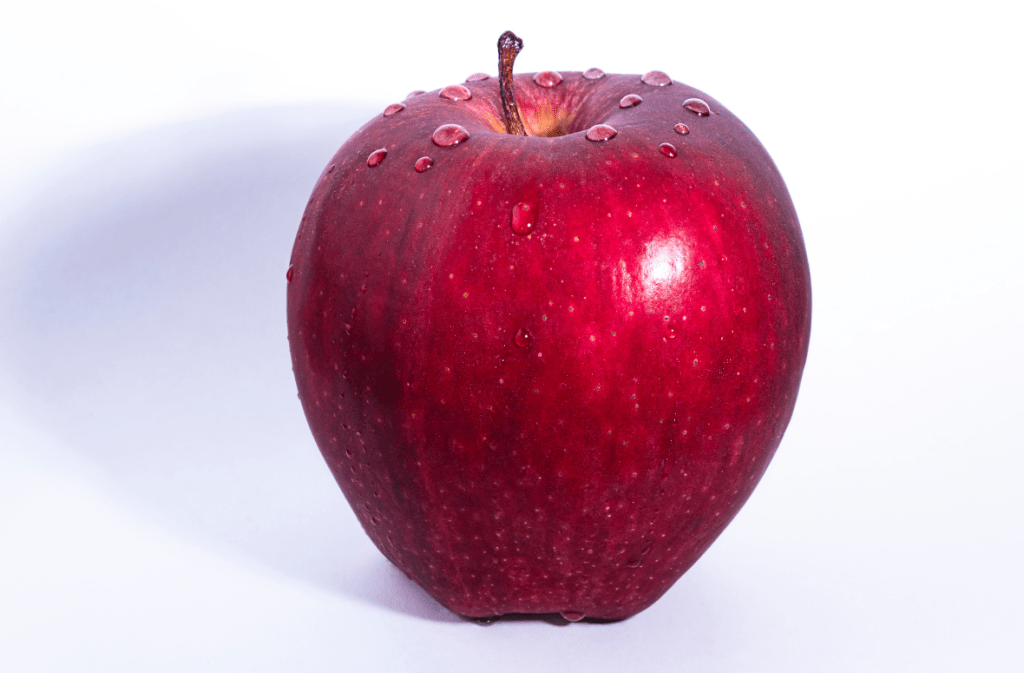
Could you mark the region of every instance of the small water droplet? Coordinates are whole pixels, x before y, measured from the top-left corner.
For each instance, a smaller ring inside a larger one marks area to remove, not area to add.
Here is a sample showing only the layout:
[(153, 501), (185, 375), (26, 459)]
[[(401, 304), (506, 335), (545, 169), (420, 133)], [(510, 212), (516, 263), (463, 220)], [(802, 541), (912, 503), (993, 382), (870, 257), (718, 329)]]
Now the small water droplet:
[(466, 78), (466, 82), (473, 82), (486, 80), (490, 79), (490, 75), (486, 73), (479, 72), (470, 75)]
[(674, 126), (674, 130), (681, 135), (686, 135), (690, 133), (690, 129), (683, 123), (679, 123)]
[(472, 98), (472, 94), (468, 88), (460, 84), (456, 84), (447, 86), (440, 90), (439, 97), (454, 101), (460, 101), (469, 100)]
[(658, 148), (661, 152), (661, 153), (670, 158), (675, 158), (677, 155), (677, 150), (672, 144), (668, 143), (661, 143)]
[(622, 98), (619, 102), (619, 108), (627, 108), (636, 106), (640, 104), (643, 100), (639, 95), (635, 94), (628, 94)]
[(654, 70), (647, 73), (641, 78), (644, 83), (649, 85), (662, 87), (672, 84), (671, 78), (665, 73), (661, 71)]
[(616, 129), (606, 124), (599, 124), (592, 127), (587, 131), (586, 136), (587, 139), (593, 141), (606, 141), (616, 135), (617, 133)]
[(719, 264), (724, 264), (727, 262), (728, 258), (725, 254), (721, 254), (718, 256), (718, 260)]
[(700, 98), (689, 98), (682, 103), (683, 107), (701, 116), (709, 116), (711, 112), (708, 104)]
[(289, 284), (292, 281), (294, 273), (293, 265), (289, 265), (289, 266), (286, 272), (286, 280)]
[(328, 167), (327, 172), (329, 173), (333, 172), (333, 171), (335, 168), (335, 164), (332, 164)]
[(666, 328), (667, 335), (669, 339), (674, 339), (677, 335), (677, 329), (675, 325), (670, 324)]
[(381, 148), (371, 153), (368, 158), (367, 163), (368, 167), (374, 167), (383, 162), (387, 155), (387, 151), (385, 148)]
[(590, 80), (602, 79), (605, 75), (604, 71), (599, 68), (590, 68), (583, 73), (583, 78)]
[(561, 83), (563, 78), (557, 71), (543, 71), (534, 75), (533, 80), (536, 84), (542, 87), (549, 88), (553, 87)]
[(427, 156), (423, 156), (416, 161), (414, 165), (415, 170), (421, 173), (426, 171), (434, 165), (434, 161), (431, 157)]
[(573, 622), (577, 622), (583, 619), (585, 616), (582, 612), (568, 611), (564, 611), (566, 612), (561, 612), (561, 616), (568, 621)]
[(521, 348), (527, 348), (532, 342), (532, 335), (524, 328), (520, 328), (514, 336), (514, 341), (515, 345)]
[(388, 117), (393, 115), (405, 109), (407, 107), (402, 103), (394, 103), (386, 107), (383, 113), (383, 117)]
[(414, 90), (408, 94), (405, 100), (409, 100), (410, 99), (423, 94), (426, 93), (424, 90)]
[(633, 558), (626, 563), (627, 567), (631, 568), (635, 568), (639, 567), (640, 563), (641, 562), (639, 558)]
[(443, 147), (453, 146), (468, 139), (470, 136), (467, 130), (458, 124), (445, 124), (437, 128), (432, 135), (433, 144)]
[(363, 284), (360, 289), (361, 294), (362, 293), (366, 293), (367, 289), (367, 285)]
[(512, 210), (511, 221), (511, 226), (514, 233), (523, 237), (533, 231), (537, 216), (537, 207), (533, 204), (525, 202), (520, 202), (515, 205)]

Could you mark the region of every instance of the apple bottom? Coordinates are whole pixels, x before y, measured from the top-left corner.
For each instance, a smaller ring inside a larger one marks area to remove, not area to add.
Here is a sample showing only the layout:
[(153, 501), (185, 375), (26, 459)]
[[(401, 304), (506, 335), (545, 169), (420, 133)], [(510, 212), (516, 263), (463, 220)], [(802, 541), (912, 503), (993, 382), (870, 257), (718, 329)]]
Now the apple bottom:
[[(341, 411), (313, 403), (312, 427), (316, 438), (329, 466), (368, 535), (390, 561), (452, 612), (478, 618), (513, 613), (574, 613), (600, 619), (624, 619), (650, 606), (704, 553), (746, 501), (775, 451), (793, 405), (762, 410), (747, 427), (736, 423), (736, 411), (723, 401), (736, 398), (734, 379), (721, 381), (721, 395), (706, 395), (719, 413), (701, 412), (701, 404), (678, 405), (655, 393), (631, 395), (621, 405), (615, 399), (550, 405), (551, 413), (536, 411), (537, 424), (522, 424), (525, 386), (513, 385), (525, 373), (512, 367), (504, 374), (510, 390), (489, 390), (465, 383), (445, 387), (440, 376), (423, 396), (414, 384), (393, 404), (383, 404), (373, 389), (351, 387), (343, 399), (366, 412), (360, 430), (341, 419)], [(456, 389), (477, 405), (456, 402)], [(631, 416), (635, 423), (615, 425), (614, 420)], [(565, 397), (584, 397), (566, 386)]]

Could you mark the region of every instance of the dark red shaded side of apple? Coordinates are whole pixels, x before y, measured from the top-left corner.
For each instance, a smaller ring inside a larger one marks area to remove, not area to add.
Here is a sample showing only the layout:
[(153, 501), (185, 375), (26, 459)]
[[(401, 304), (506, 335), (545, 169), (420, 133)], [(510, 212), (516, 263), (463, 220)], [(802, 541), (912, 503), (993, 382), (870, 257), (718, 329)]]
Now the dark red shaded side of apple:
[[(288, 331), (300, 397), (316, 442), (367, 533), (386, 557), (440, 602), (463, 616), (571, 612), (607, 619), (625, 618), (651, 605), (700, 557), (742, 506), (763, 474), (791, 417), (807, 352), (811, 309), (808, 265), (795, 211), (777, 168), (751, 132), (716, 100), (680, 83), (651, 87), (632, 74), (590, 80), (573, 71), (551, 89), (537, 85), (529, 74), (516, 76), (517, 97), (530, 137), (505, 135), (496, 79), (467, 82), (473, 98), (456, 102), (428, 92), (405, 100), (407, 108), (369, 122), (341, 148), (316, 186), (295, 240), (288, 296)], [(470, 138), (454, 146), (439, 147), (430, 140), (435, 129), (449, 122), (463, 126)], [(516, 204), (528, 204), (536, 218), (528, 235), (515, 234), (510, 221)], [(587, 141), (584, 131), (602, 122), (618, 132), (606, 142)], [(706, 101), (712, 113), (704, 117), (682, 106), (691, 97)], [(642, 103), (621, 109), (618, 102), (629, 93), (642, 96)], [(384, 148), (385, 160), (369, 167), (369, 155)], [(413, 167), (425, 155), (435, 162), (421, 173)], [(658, 149), (663, 142), (676, 147), (675, 158)]]

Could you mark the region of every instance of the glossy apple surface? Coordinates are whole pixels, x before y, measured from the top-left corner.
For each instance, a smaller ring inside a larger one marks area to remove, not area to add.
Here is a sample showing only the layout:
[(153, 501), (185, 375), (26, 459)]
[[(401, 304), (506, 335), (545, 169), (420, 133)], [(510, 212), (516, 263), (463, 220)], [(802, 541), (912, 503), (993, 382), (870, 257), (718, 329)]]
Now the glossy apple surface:
[[(791, 199), (772, 160), (751, 132), (716, 100), (680, 83), (654, 76), (567, 73), (515, 76), (515, 93), (529, 137), (506, 134), (497, 79), (472, 79), (460, 87), (414, 95), (367, 124), (340, 149), (317, 183), (299, 229), (288, 274), (288, 329), (299, 395), (317, 444), (367, 533), (386, 557), (441, 603), (461, 615), (481, 617), (511, 613), (563, 613), (566, 617), (625, 618), (653, 604), (701, 555), (742, 507), (768, 466), (792, 414), (806, 356), (810, 326), (810, 279), (802, 237)], [(587, 131), (604, 123), (616, 132), (605, 140), (588, 140)], [(469, 137), (441, 131), (448, 124), (459, 125)]]

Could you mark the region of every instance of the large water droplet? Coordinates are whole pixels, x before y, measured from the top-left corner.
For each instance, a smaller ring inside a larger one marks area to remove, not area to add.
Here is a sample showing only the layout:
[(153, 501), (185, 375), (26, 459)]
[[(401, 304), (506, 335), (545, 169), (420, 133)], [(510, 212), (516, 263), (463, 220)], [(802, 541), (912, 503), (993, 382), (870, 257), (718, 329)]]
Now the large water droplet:
[(467, 77), (466, 82), (473, 82), (485, 80), (490, 79), (490, 75), (486, 73), (478, 72), (471, 75)]
[(701, 116), (707, 116), (711, 113), (709, 105), (701, 99), (697, 98), (689, 98), (682, 103), (683, 107)]
[(293, 265), (289, 265), (289, 266), (286, 272), (286, 280), (289, 284), (292, 281), (294, 273)]
[(380, 148), (371, 153), (368, 158), (367, 163), (368, 167), (374, 167), (383, 162), (387, 155), (387, 150), (384, 148)]
[(532, 334), (524, 328), (520, 328), (514, 336), (514, 341), (515, 345), (521, 348), (527, 348), (532, 342)]
[(563, 79), (559, 72), (551, 71), (543, 71), (534, 75), (533, 80), (536, 84), (542, 87), (549, 88), (553, 87), (561, 83)]
[(408, 100), (415, 97), (423, 94), (426, 93), (424, 90), (416, 90), (411, 92), (407, 95), (406, 100)]
[(468, 139), (470, 136), (467, 130), (458, 124), (446, 124), (437, 128), (432, 135), (432, 141), (437, 145), (443, 147), (453, 146)]
[(649, 85), (662, 87), (672, 84), (671, 78), (665, 73), (661, 71), (654, 70), (647, 73), (641, 78), (644, 83)]
[(682, 135), (686, 135), (690, 133), (690, 129), (685, 124), (681, 123), (677, 123), (674, 127), (674, 129), (678, 134)]
[(599, 79), (604, 77), (605, 75), (604, 71), (599, 68), (590, 68), (583, 73), (583, 77), (589, 80), (594, 80)]
[(332, 173), (335, 168), (335, 164), (332, 164), (328, 167), (327, 172), (328, 173)]
[(677, 327), (673, 324), (669, 324), (666, 328), (666, 334), (669, 339), (675, 339), (678, 333)]
[(616, 135), (617, 133), (616, 129), (606, 124), (599, 124), (590, 128), (586, 133), (586, 139), (593, 141), (606, 141)]
[(427, 156), (423, 156), (416, 161), (414, 165), (415, 170), (421, 173), (426, 171), (434, 165), (434, 161), (431, 157)]
[(511, 225), (513, 232), (518, 235), (524, 236), (533, 231), (537, 216), (537, 207), (533, 204), (526, 202), (519, 202), (512, 208)]
[(440, 90), (439, 97), (454, 101), (470, 100), (472, 98), (472, 94), (468, 88), (460, 84), (456, 84), (447, 86)]
[(568, 621), (573, 622), (577, 622), (583, 619), (585, 616), (582, 612), (568, 611), (564, 611), (566, 612), (561, 612), (561, 616)]
[(640, 104), (643, 100), (639, 95), (635, 94), (628, 94), (622, 98), (619, 102), (619, 108), (627, 108), (636, 106)]
[(658, 148), (662, 154), (670, 158), (675, 158), (677, 155), (677, 150), (672, 144), (668, 143), (661, 143)]
[(627, 567), (631, 568), (635, 568), (639, 567), (641, 560), (638, 558), (633, 558), (626, 563)]
[(394, 103), (386, 107), (383, 113), (383, 117), (388, 117), (393, 115), (405, 109), (407, 107), (402, 103)]

